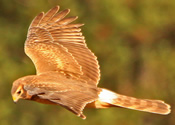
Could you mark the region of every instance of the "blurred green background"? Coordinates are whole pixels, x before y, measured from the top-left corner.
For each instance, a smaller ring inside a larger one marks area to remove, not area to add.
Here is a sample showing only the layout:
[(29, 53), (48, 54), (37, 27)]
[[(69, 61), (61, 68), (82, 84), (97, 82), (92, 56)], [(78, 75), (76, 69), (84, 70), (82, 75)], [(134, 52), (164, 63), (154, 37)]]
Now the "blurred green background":
[[(174, 110), (175, 98), (175, 0), (88, 0), (1, 0), (0, 3), (0, 125), (74, 125), (175, 125), (175, 114)], [(30, 23), (35, 16), (42, 11), (45, 12), (56, 5), (60, 5), (62, 10), (66, 8), (70, 8), (72, 12), (68, 15), (79, 15), (78, 23), (85, 23), (85, 26), (82, 27), (82, 31), (86, 38), (88, 46), (97, 56), (101, 67), (101, 80), (99, 86), (107, 88), (122, 94), (143, 98), (157, 99), (164, 100), (172, 106), (172, 113), (166, 116), (164, 116), (125, 109), (120, 108), (100, 109), (85, 109), (83, 113), (87, 116), (87, 120), (83, 120), (74, 115), (70, 112), (59, 106), (53, 106), (40, 104), (35, 102), (22, 100), (16, 105), (12, 101), (10, 92), (13, 81), (20, 77), (31, 74), (35, 74), (35, 69), (33, 64), (29, 58), (24, 53), (24, 42), (26, 38), (27, 30)]]

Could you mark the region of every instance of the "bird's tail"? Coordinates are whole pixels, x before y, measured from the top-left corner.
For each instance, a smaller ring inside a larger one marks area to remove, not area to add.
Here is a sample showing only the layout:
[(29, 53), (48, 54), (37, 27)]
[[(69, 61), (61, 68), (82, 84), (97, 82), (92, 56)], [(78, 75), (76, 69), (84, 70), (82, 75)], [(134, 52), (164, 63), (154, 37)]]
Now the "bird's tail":
[(99, 99), (94, 103), (96, 106), (96, 108), (105, 108), (117, 106), (125, 108), (137, 110), (142, 111), (153, 113), (165, 115), (170, 113), (171, 112), (170, 107), (171, 106), (167, 104), (160, 100), (156, 100), (142, 99), (138, 99), (136, 98), (123, 95), (121, 95), (106, 89), (102, 89), (102, 90), (99, 95)]

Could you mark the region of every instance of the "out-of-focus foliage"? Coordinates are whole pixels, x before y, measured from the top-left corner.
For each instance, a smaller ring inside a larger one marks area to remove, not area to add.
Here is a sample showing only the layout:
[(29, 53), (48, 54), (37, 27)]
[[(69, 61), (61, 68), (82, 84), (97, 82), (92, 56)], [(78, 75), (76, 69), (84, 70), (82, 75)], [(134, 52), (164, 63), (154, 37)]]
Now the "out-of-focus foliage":
[(142, 98), (161, 99), (172, 105), (172, 110), (175, 109), (175, 52), (175, 0), (0, 0), (0, 110), (0, 124), (5, 125), (88, 125), (171, 125), (175, 124), (175, 111), (166, 116), (157, 115), (119, 108), (101, 109), (88, 109), (84, 111), (87, 116), (86, 120), (81, 119), (59, 106), (55, 106), (45, 105), (29, 101), (20, 101), (16, 106), (12, 101), (10, 91), (13, 81), (18, 78), (30, 74), (35, 74), (35, 69), (30, 59), (24, 54), (23, 47), (28, 27), (32, 19), (41, 11), (47, 11), (51, 8), (57, 5), (61, 5), (61, 10), (68, 8), (72, 9), (70, 15), (78, 15), (79, 17), (77, 22), (87, 24), (81, 28), (87, 40), (88, 47), (98, 56), (99, 62), (101, 66), (101, 80), (99, 86), (108, 88), (119, 93)]

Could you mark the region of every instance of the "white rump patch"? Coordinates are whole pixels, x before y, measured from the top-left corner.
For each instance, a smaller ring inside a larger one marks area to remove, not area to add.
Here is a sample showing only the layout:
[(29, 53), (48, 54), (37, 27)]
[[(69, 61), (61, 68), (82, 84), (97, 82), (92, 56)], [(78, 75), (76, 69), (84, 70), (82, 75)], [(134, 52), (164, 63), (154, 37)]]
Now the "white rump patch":
[(106, 89), (102, 89), (102, 90), (98, 96), (99, 96), (99, 99), (101, 102), (112, 103), (114, 99), (118, 98), (117, 94), (111, 91)]

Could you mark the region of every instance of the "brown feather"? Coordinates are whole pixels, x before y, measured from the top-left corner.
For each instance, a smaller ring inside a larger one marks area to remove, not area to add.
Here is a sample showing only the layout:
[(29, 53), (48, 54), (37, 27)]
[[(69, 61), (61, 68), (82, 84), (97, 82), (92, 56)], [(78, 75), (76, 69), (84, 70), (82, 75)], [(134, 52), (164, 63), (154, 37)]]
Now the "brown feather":
[(159, 114), (169, 114), (170, 112), (170, 106), (162, 101), (160, 100), (155, 100), (143, 99), (139, 99), (132, 97), (121, 95), (117, 94), (118, 98), (113, 100), (112, 104), (118, 106), (131, 109), (143, 111), (148, 112)]
[(24, 99), (36, 101), (40, 103), (61, 105), (62, 106), (84, 119), (87, 117), (82, 113), (85, 106), (90, 107), (98, 108), (121, 107), (143, 111), (160, 114), (166, 114), (170, 113), (170, 106), (162, 101), (156, 100), (138, 99), (118, 94), (105, 89), (98, 88), (97, 85), (99, 81), (100, 77), (100, 71), (98, 62), (96, 56), (88, 48), (85, 42), (85, 39), (81, 32), (81, 28), (80, 27), (84, 24), (69, 24), (78, 18), (77, 16), (65, 18), (70, 11), (69, 9), (64, 10), (58, 13), (59, 7), (60, 6), (56, 6), (48, 11), (45, 15), (43, 12), (36, 16), (29, 27), (27, 38), (25, 45), (25, 50), (26, 54), (30, 57), (33, 62), (35, 66), (37, 71), (37, 75), (31, 75), (20, 78), (13, 82), (11, 93), (13, 97), (14, 102), (16, 102), (20, 99)]
[(165, 115), (170, 113), (171, 112), (170, 107), (170, 105), (166, 104), (164, 101), (158, 100), (143, 99), (139, 99), (132, 97), (127, 96), (119, 94), (116, 93), (106, 89), (101, 89), (101, 92), (99, 94), (99, 98), (98, 100), (94, 102), (94, 106), (96, 106), (98, 108), (103, 108), (103, 105), (100, 105), (101, 104), (107, 103), (109, 105), (104, 105), (106, 107), (114, 107), (114, 106), (126, 108), (131, 109), (142, 111), (153, 113)]
[(37, 76), (35, 76), (34, 80), (29, 77), (25, 77), (25, 81), (27, 81), (28, 82), (24, 84), (24, 90), (27, 91), (28, 95), (30, 95), (31, 99), (31, 100), (46, 104), (57, 104), (62, 106), (71, 111), (77, 115), (83, 118), (85, 118), (85, 117), (82, 112), (86, 104), (90, 103), (98, 99), (98, 92), (99, 92), (98, 88), (94, 85), (90, 85), (85, 81), (75, 76), (71, 76), (68, 78), (65, 74), (53, 72), (47, 72), (49, 73), (44, 73)]
[(41, 19), (43, 18), (44, 14), (44, 12), (40, 13), (40, 14), (36, 16), (29, 27), (29, 30), (31, 27), (35, 27), (39, 25), (37, 24), (39, 24)]
[(65, 18), (56, 22), (57, 25), (62, 25), (60, 26), (66, 25), (72, 22), (78, 18), (77, 16), (72, 16), (74, 17)]
[(51, 22), (57, 22), (64, 18), (65, 16), (69, 14), (70, 10), (71, 9), (66, 9), (62, 11), (57, 14), (54, 15), (50, 21)]
[[(99, 81), (100, 77), (100, 71), (98, 62), (96, 57), (88, 48), (85, 42), (84, 36), (82, 36), (81, 30), (82, 29), (78, 28), (84, 24), (69, 24), (78, 18), (77, 16), (65, 18), (65, 16), (71, 11), (68, 9), (64, 10), (57, 14), (59, 8), (58, 6), (54, 8), (49, 10), (46, 14), (42, 13), (37, 16), (36, 17), (32, 22), (30, 26), (27, 39), (25, 43), (25, 51), (27, 55), (31, 58), (34, 63), (37, 70), (37, 74), (50, 71), (61, 71), (59, 70), (66, 72), (79, 74), (84, 80), (88, 80), (88, 79), (92, 80), (92, 84), (93, 84), (97, 85)], [(86, 57), (86, 59), (82, 59), (82, 57)]]
[(58, 12), (59, 8), (59, 6), (57, 6), (53, 8), (48, 11), (44, 16), (40, 22), (40, 25), (42, 25), (49, 21), (51, 19), (52, 19), (53, 16)]

